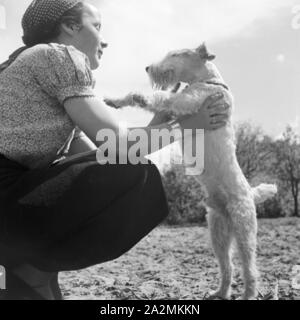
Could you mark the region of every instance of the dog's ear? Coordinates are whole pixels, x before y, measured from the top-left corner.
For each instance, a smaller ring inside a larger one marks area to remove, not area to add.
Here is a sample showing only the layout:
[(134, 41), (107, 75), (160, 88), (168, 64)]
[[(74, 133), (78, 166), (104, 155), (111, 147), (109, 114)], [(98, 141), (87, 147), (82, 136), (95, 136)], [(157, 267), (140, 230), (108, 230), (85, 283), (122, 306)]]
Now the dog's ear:
[(196, 50), (198, 54), (199, 54), (201, 58), (205, 60), (210, 61), (214, 60), (216, 57), (216, 56), (210, 53), (209, 52), (205, 43), (202, 43)]

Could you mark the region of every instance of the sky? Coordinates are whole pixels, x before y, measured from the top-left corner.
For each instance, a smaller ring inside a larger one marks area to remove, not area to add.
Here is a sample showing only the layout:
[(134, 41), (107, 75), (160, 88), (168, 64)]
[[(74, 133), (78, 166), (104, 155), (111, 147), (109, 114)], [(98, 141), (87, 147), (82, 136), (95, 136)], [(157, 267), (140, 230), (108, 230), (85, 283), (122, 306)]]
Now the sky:
[[(266, 133), (276, 137), (283, 131), (287, 124), (292, 125), (300, 134), (300, 0), (125, 0), (90, 0), (89, 2), (97, 6), (102, 14), (103, 26), (103, 36), (109, 44), (102, 59), (101, 66), (95, 73), (97, 81), (96, 89), (98, 94), (107, 97), (119, 97), (133, 91), (149, 94), (152, 90), (145, 71), (146, 66), (163, 57), (168, 51), (183, 48), (194, 48), (205, 41), (210, 51), (218, 56), (215, 62), (235, 96), (235, 121), (249, 121), (254, 125), (261, 126)], [(20, 25), (21, 17), (31, 0), (0, 0), (0, 61), (5, 60), (12, 51), (22, 45), (21, 38), (22, 34)], [(121, 120), (126, 121), (133, 125), (146, 125), (152, 115), (139, 110), (128, 108), (117, 114)]]

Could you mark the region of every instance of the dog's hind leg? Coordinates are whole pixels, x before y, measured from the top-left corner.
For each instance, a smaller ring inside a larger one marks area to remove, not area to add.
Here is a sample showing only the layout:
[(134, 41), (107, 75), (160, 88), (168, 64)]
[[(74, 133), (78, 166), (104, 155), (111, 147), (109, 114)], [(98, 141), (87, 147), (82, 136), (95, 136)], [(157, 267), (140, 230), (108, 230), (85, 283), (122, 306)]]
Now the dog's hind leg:
[(236, 203), (232, 206), (231, 214), (231, 218), (233, 227), (234, 236), (236, 240), (240, 258), (241, 258), (243, 270), (243, 274), (245, 283), (245, 291), (242, 300), (251, 300), (257, 298), (257, 279), (258, 273), (256, 265), (256, 257), (257, 235), (257, 225), (256, 212), (254, 203), (250, 200), (244, 200)]
[(209, 208), (208, 221), (211, 239), (212, 246), (216, 257), (218, 261), (220, 269), (220, 286), (218, 290), (209, 297), (216, 298), (229, 299), (231, 295), (231, 290), (232, 274), (233, 270), (231, 258), (232, 232), (230, 223), (227, 216), (223, 213), (216, 209)]

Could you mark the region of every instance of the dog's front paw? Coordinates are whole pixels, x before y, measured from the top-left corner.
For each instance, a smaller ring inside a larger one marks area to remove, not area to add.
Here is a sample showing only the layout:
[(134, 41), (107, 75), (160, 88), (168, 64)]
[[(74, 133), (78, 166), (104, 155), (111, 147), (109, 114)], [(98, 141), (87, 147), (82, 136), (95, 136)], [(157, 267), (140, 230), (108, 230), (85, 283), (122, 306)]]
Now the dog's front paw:
[(134, 106), (138, 106), (142, 108), (146, 108), (147, 107), (149, 103), (145, 97), (146, 96), (140, 95), (142, 94), (133, 93), (128, 96), (128, 99), (132, 101), (132, 105)]
[(119, 104), (119, 100), (107, 99), (102, 100), (109, 106), (113, 108), (118, 109), (122, 107), (123, 106)]
[(146, 98), (142, 95), (137, 93), (131, 93), (126, 96), (126, 97), (118, 99), (114, 99), (106, 98), (104, 100), (105, 103), (111, 107), (118, 109), (123, 107), (136, 106), (143, 108), (145, 108), (148, 106), (148, 102)]

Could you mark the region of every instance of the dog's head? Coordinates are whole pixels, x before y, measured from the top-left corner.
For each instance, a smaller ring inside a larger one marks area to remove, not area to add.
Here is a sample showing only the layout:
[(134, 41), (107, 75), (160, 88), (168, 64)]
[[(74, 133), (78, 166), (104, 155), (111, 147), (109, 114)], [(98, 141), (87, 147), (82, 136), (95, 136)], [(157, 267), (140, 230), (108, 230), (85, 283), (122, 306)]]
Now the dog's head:
[(185, 49), (171, 52), (161, 61), (146, 68), (146, 70), (154, 87), (165, 90), (179, 82), (191, 83), (196, 80), (198, 81), (210, 79), (211, 75), (211, 64), (208, 63), (215, 59), (215, 55), (209, 53), (205, 44), (201, 44), (197, 49)]

